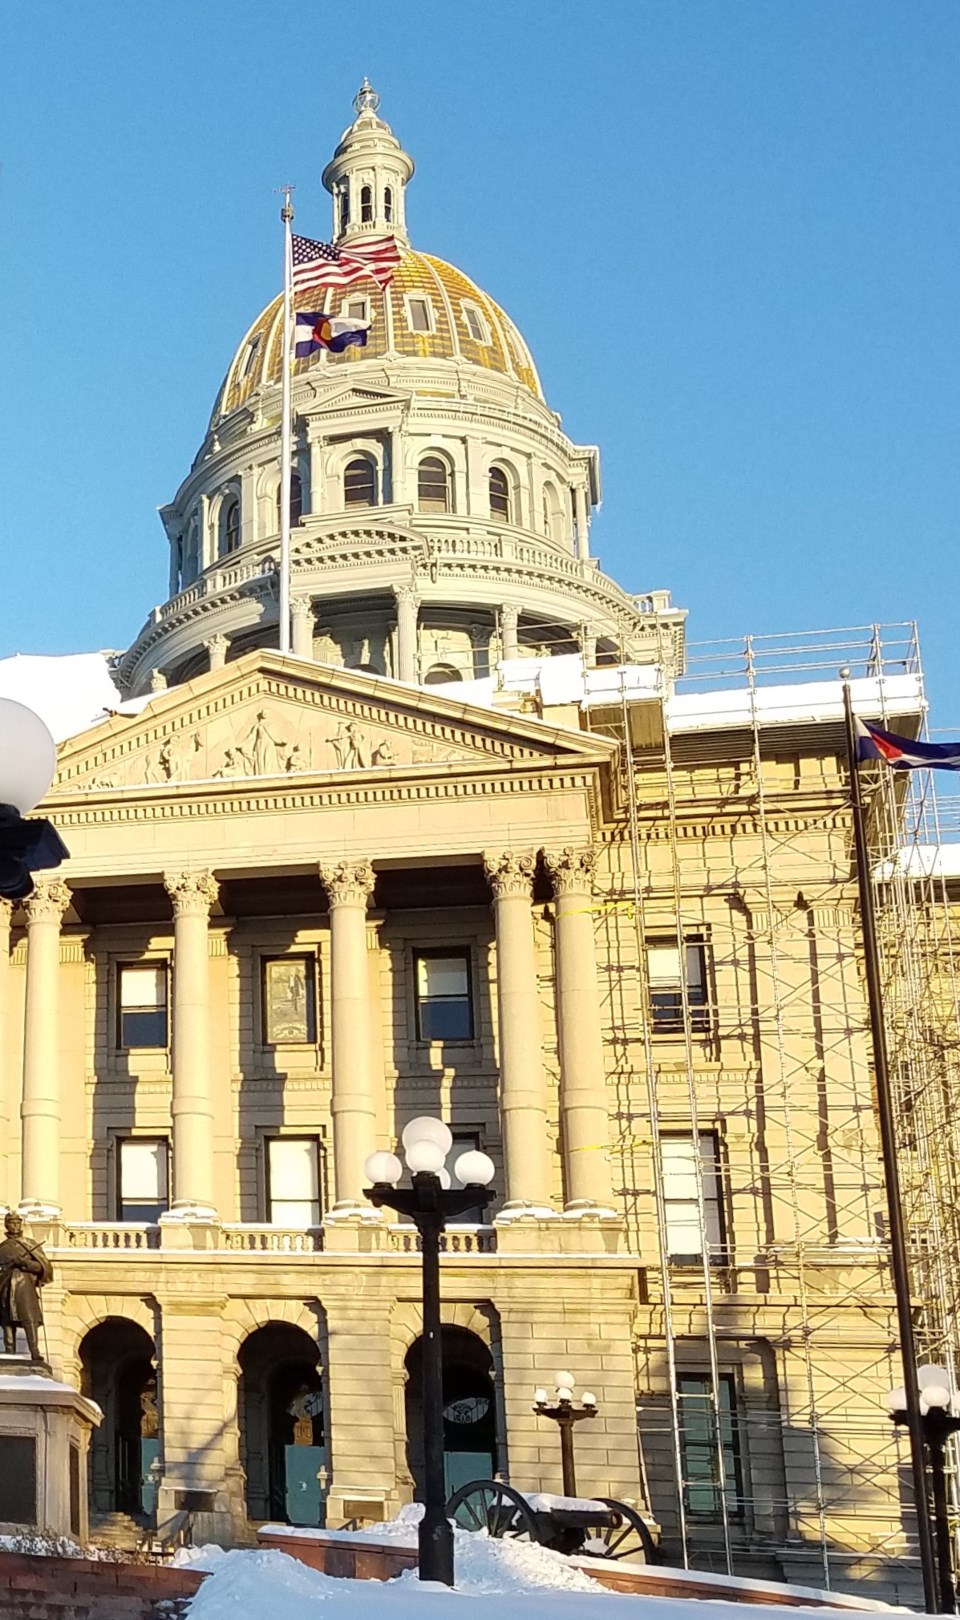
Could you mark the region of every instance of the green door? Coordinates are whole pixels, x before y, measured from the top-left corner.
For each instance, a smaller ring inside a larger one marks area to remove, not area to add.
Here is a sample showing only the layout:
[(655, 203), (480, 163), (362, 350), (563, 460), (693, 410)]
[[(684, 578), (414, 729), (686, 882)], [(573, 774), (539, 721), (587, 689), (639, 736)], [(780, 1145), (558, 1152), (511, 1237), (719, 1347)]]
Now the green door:
[(319, 1528), (321, 1521), (321, 1493), (317, 1474), (324, 1461), (325, 1453), (324, 1448), (310, 1445), (286, 1445), (285, 1449), (285, 1490), (286, 1515), (290, 1525)]

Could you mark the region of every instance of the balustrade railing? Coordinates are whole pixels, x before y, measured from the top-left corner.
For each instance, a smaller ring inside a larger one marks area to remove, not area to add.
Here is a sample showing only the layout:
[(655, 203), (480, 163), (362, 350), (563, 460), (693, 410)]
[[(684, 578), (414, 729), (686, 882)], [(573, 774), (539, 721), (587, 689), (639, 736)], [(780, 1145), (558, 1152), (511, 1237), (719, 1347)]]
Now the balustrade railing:
[[(448, 1254), (492, 1254), (496, 1252), (496, 1232), (492, 1226), (478, 1226), (467, 1228), (451, 1228), (442, 1234), (440, 1240), (441, 1252)], [(395, 1251), (403, 1253), (420, 1253), (420, 1238), (415, 1228), (396, 1225), (389, 1229), (390, 1245)]]
[(124, 1222), (112, 1223), (73, 1223), (63, 1229), (65, 1247), (76, 1250), (117, 1251), (126, 1252), (159, 1248), (160, 1244), (160, 1230), (158, 1226)]
[(264, 1253), (310, 1253), (322, 1250), (323, 1236), (321, 1228), (295, 1229), (255, 1223), (226, 1223), (222, 1229), (222, 1246), (225, 1250)]

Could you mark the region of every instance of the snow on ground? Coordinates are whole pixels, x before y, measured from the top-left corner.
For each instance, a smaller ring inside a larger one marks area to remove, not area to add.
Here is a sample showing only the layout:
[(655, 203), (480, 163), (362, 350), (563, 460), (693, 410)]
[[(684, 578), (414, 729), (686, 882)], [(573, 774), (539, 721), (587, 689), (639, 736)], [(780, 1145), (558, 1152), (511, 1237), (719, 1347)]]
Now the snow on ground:
[[(488, 1539), (484, 1534), (455, 1531), (456, 1589), (420, 1582), (414, 1570), (388, 1582), (348, 1580), (326, 1576), (274, 1549), (224, 1551), (218, 1547), (180, 1550), (175, 1562), (212, 1572), (189, 1607), (189, 1620), (494, 1620), (596, 1620), (688, 1620), (690, 1600), (621, 1595), (601, 1588), (559, 1554), (525, 1542)], [(812, 1610), (700, 1601), (696, 1620), (812, 1620)], [(416, 1522), (408, 1520), (377, 1527), (377, 1538), (408, 1542)], [(851, 1620), (851, 1610), (818, 1609), (817, 1620)]]

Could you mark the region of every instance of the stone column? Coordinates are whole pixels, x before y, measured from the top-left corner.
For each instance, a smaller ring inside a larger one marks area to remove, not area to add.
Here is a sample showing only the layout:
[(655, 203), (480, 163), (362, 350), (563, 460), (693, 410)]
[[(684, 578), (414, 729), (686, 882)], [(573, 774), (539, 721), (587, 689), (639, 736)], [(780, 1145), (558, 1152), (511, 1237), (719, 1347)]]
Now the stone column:
[(398, 679), (414, 685), (418, 678), (418, 620), (419, 598), (416, 588), (412, 583), (404, 583), (393, 587), (397, 610), (397, 633), (398, 637), (397, 664)]
[(12, 1144), (13, 1107), (10, 1092), (11, 1077), (10, 1054), (12, 1047), (10, 1005), (10, 937), (13, 906), (9, 901), (0, 898), (0, 1212), (14, 1205), (10, 1151)]
[(163, 882), (173, 904), (174, 920), (173, 1015), (172, 1042), (173, 1213), (199, 1220), (215, 1220), (213, 1130), (214, 1125), (209, 1036), (209, 914), (219, 892), (215, 878), (207, 871), (165, 873)]
[(314, 624), (311, 597), (299, 595), (292, 598), (290, 604), (292, 627), (291, 649), (294, 656), (311, 660), (313, 653), (313, 634)]
[(210, 672), (220, 670), (225, 666), (227, 653), (229, 646), (229, 639), (224, 633), (216, 633), (202, 643), (208, 654), (209, 668)]
[(575, 493), (576, 525), (577, 535), (577, 555), (579, 559), (586, 560), (590, 557), (589, 534), (589, 509), (585, 486), (576, 486)]
[(500, 609), (501, 657), (505, 660), (516, 659), (519, 655), (518, 630), (519, 610), (516, 606), (509, 604), (503, 604)]
[(505, 1159), (506, 1213), (551, 1213), (551, 1160), (547, 1122), (547, 1092), (543, 1066), (539, 995), (532, 909), (535, 854), (508, 850), (484, 853), (484, 869), (494, 895), (493, 907), (496, 927), (501, 1129)]
[(329, 900), (331, 937), (331, 1047), (333, 1150), (335, 1201), (332, 1216), (372, 1215), (372, 1208), (362, 1196), (364, 1160), (377, 1147), (377, 1090), (373, 1075), (370, 1021), (377, 1014), (370, 1003), (367, 949), (367, 908), (375, 883), (373, 868), (367, 860), (344, 861), (320, 866), (320, 877)]
[(567, 848), (543, 854), (553, 884), (555, 899), (556, 980), (560, 1063), (560, 1103), (564, 1164), (566, 1210), (615, 1214), (608, 1157), (609, 1124), (592, 906), (594, 850)]
[(66, 883), (57, 878), (37, 877), (33, 894), (22, 903), (27, 919), (27, 963), (21, 1116), (22, 1124), (22, 1185), (21, 1212), (34, 1218), (52, 1218), (59, 1214), (60, 1121), (59, 1032), (60, 928), (72, 896)]

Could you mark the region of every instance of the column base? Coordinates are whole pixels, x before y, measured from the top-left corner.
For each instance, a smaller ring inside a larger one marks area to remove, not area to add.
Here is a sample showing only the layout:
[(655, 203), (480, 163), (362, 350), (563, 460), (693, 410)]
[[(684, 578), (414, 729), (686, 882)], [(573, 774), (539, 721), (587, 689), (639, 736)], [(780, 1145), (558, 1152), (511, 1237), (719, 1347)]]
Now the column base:
[(172, 1208), (162, 1213), (158, 1219), (161, 1224), (176, 1222), (198, 1222), (204, 1224), (218, 1224), (219, 1220), (218, 1212), (211, 1206), (196, 1202), (184, 1200), (179, 1202), (175, 1202)]
[(507, 1201), (496, 1216), (495, 1224), (499, 1225), (523, 1219), (532, 1219), (538, 1221), (559, 1219), (558, 1211), (550, 1205), (535, 1203), (531, 1201), (517, 1199)]
[(161, 1249), (181, 1249), (208, 1250), (218, 1248), (221, 1228), (216, 1212), (201, 1205), (182, 1205), (159, 1216), (160, 1242)]
[(331, 1210), (324, 1215), (323, 1220), (324, 1227), (330, 1223), (346, 1221), (359, 1221), (365, 1224), (381, 1225), (384, 1218), (381, 1210), (370, 1203), (365, 1202), (361, 1203), (350, 1200), (342, 1200), (336, 1202)]
[(613, 1207), (602, 1205), (593, 1200), (585, 1199), (569, 1201), (564, 1207), (563, 1218), (568, 1219), (574, 1219), (589, 1217), (620, 1221), (621, 1217)]
[(361, 1206), (344, 1201), (326, 1215), (323, 1222), (323, 1249), (328, 1252), (371, 1252), (382, 1249), (389, 1241), (387, 1224), (380, 1211), (370, 1206)]
[(35, 1223), (39, 1222), (58, 1223), (62, 1214), (62, 1206), (36, 1199), (23, 1199), (17, 1207), (17, 1212), (23, 1220)]

